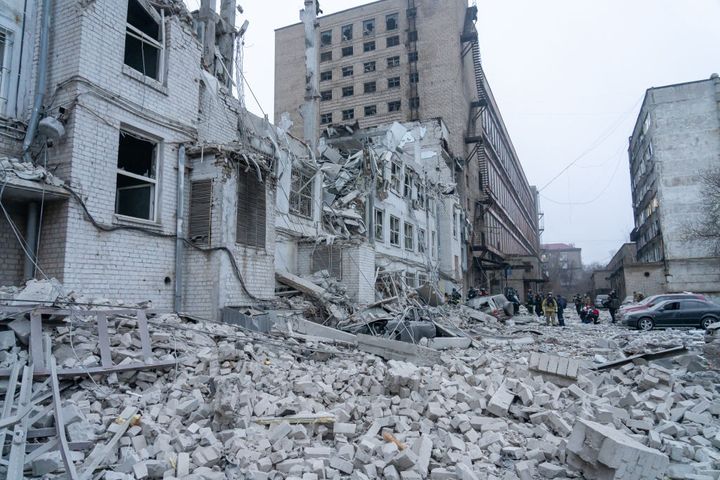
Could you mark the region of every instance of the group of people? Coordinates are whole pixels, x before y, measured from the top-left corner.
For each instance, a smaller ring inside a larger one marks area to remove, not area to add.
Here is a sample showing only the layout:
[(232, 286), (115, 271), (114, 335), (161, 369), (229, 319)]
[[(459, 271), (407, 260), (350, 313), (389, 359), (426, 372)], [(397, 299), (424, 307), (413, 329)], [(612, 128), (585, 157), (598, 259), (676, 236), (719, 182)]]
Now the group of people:
[(567, 306), (567, 301), (562, 295), (554, 296), (552, 292), (544, 296), (541, 292), (533, 295), (532, 291), (528, 291), (526, 306), (529, 312), (534, 311), (538, 317), (545, 317), (547, 325), (558, 326), (565, 327), (564, 315), (564, 311)]
[(588, 324), (590, 323), (595, 324), (599, 324), (599, 311), (595, 306), (589, 294), (582, 295), (578, 293), (574, 296), (573, 301), (575, 305), (576, 311), (580, 318), (582, 323)]

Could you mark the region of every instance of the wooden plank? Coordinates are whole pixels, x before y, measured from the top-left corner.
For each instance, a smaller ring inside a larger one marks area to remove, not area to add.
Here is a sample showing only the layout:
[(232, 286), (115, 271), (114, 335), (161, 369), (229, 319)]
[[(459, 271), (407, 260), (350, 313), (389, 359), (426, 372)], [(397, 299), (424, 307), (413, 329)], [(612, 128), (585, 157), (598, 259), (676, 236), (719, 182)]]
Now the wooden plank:
[(144, 362), (150, 362), (152, 358), (152, 351), (147, 319), (145, 312), (142, 310), (137, 310), (137, 319), (142, 350)]
[[(11, 413), (14, 400), (17, 382), (20, 370), (24, 365), (17, 361), (13, 366), (7, 386), (7, 388), (3, 405), (2, 416), (3, 419), (8, 418)], [(0, 433), (0, 459), (2, 461), (3, 451), (2, 445), (4, 447), (7, 430), (1, 428)]]
[(55, 422), (59, 444), (59, 449), (65, 468), (66, 475), (72, 480), (77, 480), (78, 476), (71, 456), (66, 436), (64, 423), (62, 413), (62, 406), (60, 394), (59, 382), (57, 376), (57, 368), (55, 358), (51, 356), (50, 365), (51, 377), (50, 377), (53, 396), (53, 402)]
[[(87, 375), (108, 375), (113, 373), (117, 373), (136, 370), (139, 371), (174, 367), (178, 363), (182, 363), (182, 359), (177, 360), (148, 363), (132, 363), (121, 365), (115, 365), (109, 368), (103, 367), (97, 367), (79, 368), (59, 370), (57, 373), (58, 378), (72, 378)], [(46, 377), (50, 375), (49, 370), (34, 371), (34, 377)], [(10, 369), (0, 369), (0, 378), (8, 378), (10, 374)]]
[[(28, 420), (24, 415), (14, 427), (12, 444), (8, 461), (7, 478), (12, 479), (19, 479), (23, 478), (26, 438), (26, 433), (28, 426)], [(30, 401), (32, 390), (32, 381), (33, 375), (31, 367), (25, 366), (23, 372), (17, 414), (21, 415), (25, 410), (25, 414), (29, 413)]]
[(45, 361), (43, 351), (42, 320), (41, 314), (34, 310), (31, 314), (31, 327), (30, 342), (31, 364), (35, 370), (41, 370), (45, 368)]
[(98, 339), (101, 361), (102, 366), (106, 368), (112, 367), (113, 365), (110, 349), (107, 320), (107, 315), (103, 312), (97, 312), (96, 318), (98, 333)]

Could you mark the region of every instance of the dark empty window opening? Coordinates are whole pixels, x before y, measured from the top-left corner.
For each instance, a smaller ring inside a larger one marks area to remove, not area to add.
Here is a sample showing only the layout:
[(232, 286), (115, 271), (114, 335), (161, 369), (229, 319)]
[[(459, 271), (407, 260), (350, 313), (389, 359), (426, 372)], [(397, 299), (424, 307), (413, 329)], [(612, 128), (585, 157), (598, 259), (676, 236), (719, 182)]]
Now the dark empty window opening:
[(254, 171), (251, 170), (246, 173), (242, 171), (238, 171), (238, 199), (236, 225), (236, 243), (247, 246), (254, 247), (261, 249), (265, 248), (266, 232), (266, 198), (265, 185), (261, 183)]
[(343, 120), (350, 120), (354, 119), (354, 109), (348, 109), (342, 111), (342, 116)]
[(343, 87), (342, 90), (342, 96), (345, 97), (352, 96), (354, 93), (354, 88), (353, 86), (349, 86), (347, 87)]
[(320, 73), (320, 81), (328, 81), (332, 80), (332, 71), (325, 71)]
[(400, 77), (393, 77), (388, 79), (388, 88), (396, 88), (400, 87)]
[(398, 67), (400, 64), (400, 57), (398, 56), (395, 56), (387, 58), (387, 68), (391, 68)]
[(376, 92), (377, 88), (375, 80), (371, 82), (368, 82), (364, 83), (364, 93), (372, 93)]
[(377, 106), (375, 105), (371, 105), (369, 106), (365, 106), (364, 108), (364, 112), (365, 116), (372, 116), (377, 114)]
[(388, 112), (396, 112), (401, 110), (401, 101), (391, 101), (393, 102), (388, 102)]
[(212, 198), (212, 180), (209, 179), (205, 180), (191, 181), (190, 198), (189, 219), (188, 224), (188, 235), (191, 242), (198, 245), (210, 245), (211, 241), (211, 220)]
[(137, 0), (129, 0), (128, 6), (125, 43), (124, 63), (128, 66), (155, 80), (162, 81), (162, 77), (164, 54), (164, 44), (162, 23), (164, 18), (153, 9), (152, 13)]
[(398, 20), (399, 16), (396, 12), (395, 14), (391, 14), (386, 16), (386, 30), (396, 30), (398, 27)]
[(410, 108), (417, 109), (418, 109), (420, 105), (420, 101), (419, 97), (412, 97), (410, 100)]
[(363, 22), (363, 35), (366, 36), (374, 35), (375, 31), (375, 19), (369, 19), (364, 21)]
[(312, 204), (312, 200), (314, 177), (311, 175), (294, 169), (292, 173), (290, 201), (290, 212), (303, 217), (311, 218), (313, 213)]
[(415, 84), (419, 82), (419, 73), (415, 72), (409, 74), (409, 80), (411, 84)]
[(411, 62), (417, 62), (418, 60), (418, 52), (410, 52), (408, 55), (408, 61)]
[(314, 273), (322, 270), (326, 270), (333, 277), (338, 281), (342, 281), (342, 248), (336, 245), (319, 245), (313, 250), (312, 257), (312, 269)]
[(395, 35), (396, 36), (387, 37), (386, 41), (386, 45), (388, 48), (396, 46), (400, 44), (400, 41), (399, 36)]
[(418, 39), (418, 33), (416, 30), (412, 30), (408, 32), (408, 41), (412, 42), (416, 42)]
[(371, 41), (369, 42), (365, 42), (363, 46), (363, 51), (366, 52), (370, 52), (375, 50), (376, 49), (376, 45), (375, 41)]
[(320, 120), (321, 124), (328, 124), (332, 123), (332, 114), (331, 112), (329, 113), (325, 113), (321, 114)]
[(320, 55), (320, 61), (323, 62), (331, 61), (332, 59), (332, 51), (327, 51), (329, 52), (322, 52)]
[(365, 62), (364, 65), (364, 72), (367, 73), (376, 71), (376, 62), (374, 61), (370, 61), (372, 62)]
[(342, 76), (344, 77), (353, 76), (354, 70), (353, 66), (345, 66), (347, 67), (342, 67)]
[(352, 56), (353, 54), (353, 47), (351, 46), (347, 46), (349, 47), (343, 47), (342, 50), (342, 55), (343, 57)]
[(326, 91), (322, 91), (321, 94), (321, 101), (327, 101), (332, 100), (332, 90), (328, 90)]
[(120, 215), (154, 221), (156, 216), (155, 212), (157, 185), (157, 144), (124, 131), (120, 131), (117, 166), (117, 178), (115, 206), (115, 213)]
[(353, 36), (353, 26), (352, 24), (350, 25), (346, 25), (341, 28), (341, 40), (343, 41), (347, 41), (352, 40)]
[(321, 32), (320, 37), (320, 45), (321, 47), (328, 46), (332, 44), (332, 30), (329, 30)]

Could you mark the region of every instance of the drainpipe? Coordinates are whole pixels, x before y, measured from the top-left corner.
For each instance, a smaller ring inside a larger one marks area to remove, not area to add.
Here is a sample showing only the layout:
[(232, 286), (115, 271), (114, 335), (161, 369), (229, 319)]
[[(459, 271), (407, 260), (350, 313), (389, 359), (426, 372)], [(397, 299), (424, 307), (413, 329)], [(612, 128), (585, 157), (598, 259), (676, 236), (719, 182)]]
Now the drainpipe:
[[(38, 72), (35, 96), (31, 116), (23, 143), (23, 161), (28, 163), (32, 162), (29, 150), (35, 137), (46, 86), (47, 78), (51, 0), (43, 0)], [(38, 236), (39, 218), (39, 206), (37, 202), (29, 202), (27, 212), (26, 242), (27, 250), (24, 265), (24, 279), (28, 280), (34, 277)]]
[(182, 307), (183, 273), (182, 275), (184, 250), (183, 239), (184, 206), (185, 170), (186, 157), (185, 156), (185, 145), (180, 145), (178, 152), (177, 192), (176, 217), (176, 241), (175, 264), (175, 284), (174, 307), (175, 312), (180, 312)]

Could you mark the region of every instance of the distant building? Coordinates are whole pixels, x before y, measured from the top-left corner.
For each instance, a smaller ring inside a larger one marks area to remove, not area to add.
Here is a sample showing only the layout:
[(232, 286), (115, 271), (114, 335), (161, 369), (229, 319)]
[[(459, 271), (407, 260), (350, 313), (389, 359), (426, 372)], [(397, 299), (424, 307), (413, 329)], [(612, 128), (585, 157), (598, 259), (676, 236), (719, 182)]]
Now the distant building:
[[(306, 39), (303, 24), (290, 25), (276, 30), (275, 85), (275, 119), (287, 111), (298, 136), (303, 129), (303, 122), (311, 121), (323, 128), (339, 124), (357, 124), (361, 129), (396, 122), (425, 121), (440, 117), (448, 129), (447, 150), (453, 152), (453, 174), (461, 200), (458, 223), (463, 246), (459, 265), (466, 284), (487, 287), (498, 293), (506, 285), (516, 287), (521, 294), (541, 279), (539, 261), (540, 225), (536, 191), (529, 184), (483, 70), (475, 24), (479, 9), (464, 0), (381, 0), (320, 17), (317, 21), (317, 90), (305, 68), (310, 59), (305, 58)], [(299, 109), (310, 96), (320, 98), (318, 111), (304, 118)]]
[(609, 284), (609, 288), (614, 289), (621, 300), (637, 292), (643, 293), (645, 296), (663, 293), (665, 289), (665, 280), (662, 262), (638, 262), (636, 256), (636, 243), (625, 243), (616, 253), (603, 271), (606, 275), (605, 279)]
[(576, 293), (577, 283), (581, 278), (582, 274), (582, 261), (581, 248), (577, 248), (573, 244), (559, 243), (550, 243), (541, 245), (541, 260), (543, 264), (543, 270), (548, 279), (548, 283), (544, 286), (544, 290), (549, 292), (566, 294)]
[(641, 263), (662, 263), (666, 292), (690, 291), (720, 296), (720, 257), (714, 255), (708, 242), (687, 238), (686, 232), (692, 223), (701, 221), (703, 192), (702, 178), (712, 169), (717, 169), (720, 164), (720, 78), (714, 74), (710, 79), (648, 89), (629, 143), (629, 159), (635, 227), (630, 236), (637, 246), (637, 260)]
[(604, 269), (599, 269), (593, 271), (591, 275), (592, 286), (594, 295), (603, 294), (609, 293), (612, 289), (609, 276), (610, 272)]

